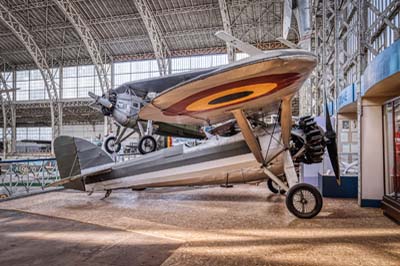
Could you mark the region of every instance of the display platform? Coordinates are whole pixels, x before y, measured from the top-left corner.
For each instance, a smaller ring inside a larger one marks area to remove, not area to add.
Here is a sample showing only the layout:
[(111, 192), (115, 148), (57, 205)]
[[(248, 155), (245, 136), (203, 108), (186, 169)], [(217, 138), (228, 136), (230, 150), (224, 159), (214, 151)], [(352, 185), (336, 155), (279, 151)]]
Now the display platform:
[(323, 196), (323, 197), (342, 198), (358, 198), (358, 175), (347, 175), (341, 176), (341, 185), (339, 186), (336, 182), (335, 176), (331, 175), (324, 175), (318, 174), (318, 187)]
[(235, 265), (258, 266), (263, 265), (286, 266), (303, 265), (310, 266), (325, 265), (332, 266), (355, 265), (398, 265), (399, 257), (400, 227), (382, 214), (380, 209), (359, 207), (355, 199), (343, 199), (325, 198), (323, 209), (316, 218), (308, 220), (298, 219), (285, 210), (285, 196), (269, 192), (265, 183), (257, 185), (236, 185), (232, 188), (212, 187), (183, 187), (148, 189), (143, 191), (115, 190), (108, 199), (101, 200), (105, 193), (95, 192), (89, 197), (86, 193), (67, 190), (48, 193), (0, 203), (0, 251), (0, 265), (18, 265), (101, 266), (107, 265), (124, 266), (130, 265), (167, 266), (196, 266), (205, 265), (220, 266)]
[(398, 198), (397, 200), (393, 197), (385, 195), (383, 198), (382, 202), (382, 206), (383, 212), (385, 215), (389, 217), (395, 221), (399, 224), (400, 224), (400, 201)]

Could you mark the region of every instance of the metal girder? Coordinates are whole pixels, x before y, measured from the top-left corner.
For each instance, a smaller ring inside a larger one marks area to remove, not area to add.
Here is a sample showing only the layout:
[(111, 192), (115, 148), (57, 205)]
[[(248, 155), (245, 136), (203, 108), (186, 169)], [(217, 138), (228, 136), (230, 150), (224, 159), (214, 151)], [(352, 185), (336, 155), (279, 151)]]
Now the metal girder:
[[(233, 36), (230, 19), (229, 12), (229, 10), (227, 6), (226, 0), (218, 0), (219, 5), (220, 9), (221, 16), (223, 24), (224, 31), (230, 35), (232, 35)], [(235, 61), (234, 47), (229, 43), (226, 43), (227, 49), (228, 58), (228, 62), (231, 63)]]
[(5, 159), (9, 153), (10, 154), (15, 153), (16, 143), (16, 112), (15, 106), (13, 103), (13, 98), (10, 94), (10, 86), (8, 86), (6, 79), (0, 71), (0, 80), (1, 84), (0, 93), (0, 103), (2, 108), (3, 120), (3, 155)]
[[(181, 14), (193, 12), (206, 11), (215, 9), (219, 8), (217, 4), (210, 3), (212, 4), (202, 4), (193, 6), (189, 6), (179, 7), (172, 9), (155, 11), (154, 14), (155, 17), (159, 17), (171, 15), (176, 14)], [(141, 18), (140, 13), (131, 13), (129, 14), (123, 14), (113, 15), (105, 17), (93, 18), (85, 20), (86, 26), (95, 26), (101, 24), (111, 23), (115, 23), (127, 21), (140, 20)], [(51, 30), (60, 30), (74, 27), (70, 23), (60, 22), (62, 23), (57, 23), (37, 25), (32, 26), (30, 29), (31, 32), (39, 32)], [(9, 32), (0, 32), (0, 37), (5, 37), (10, 36)], [(15, 8), (16, 11), (21, 11), (26, 9), (19, 8)], [(29, 5), (34, 5), (34, 3), (29, 3)], [(14, 8), (10, 11), (14, 12)], [(73, 4), (76, 1), (72, 1)]]
[[(201, 28), (170, 32), (165, 32), (163, 35), (164, 38), (168, 38), (193, 36), (205, 34), (212, 34), (221, 29), (221, 27), (208, 27), (204, 28)], [(99, 44), (112, 44), (129, 42), (144, 41), (148, 40), (149, 36), (147, 35), (138, 35), (134, 36), (128, 35), (130, 36), (118, 37), (99, 40)], [(49, 51), (56, 51), (62, 49), (66, 49), (81, 48), (81, 42), (73, 42), (65, 45), (59, 44), (54, 46), (42, 47)], [(238, 30), (244, 28), (248, 31), (253, 29), (257, 29), (256, 25), (250, 24), (245, 23), (238, 26)], [(18, 49), (18, 48), (12, 51), (0, 52), (0, 56), (4, 56), (10, 54), (12, 55), (19, 54), (25, 50)], [(285, 48), (286, 46), (282, 44), (278, 44), (278, 41), (268, 41), (270, 42), (258, 43), (261, 45), (268, 43), (276, 43), (274, 46)], [(171, 51), (170, 55), (174, 53), (179, 53), (179, 51)], [(296, 42), (297, 40), (290, 39), (291, 42)], [(273, 36), (274, 40), (277, 36)], [(265, 46), (265, 49), (268, 49), (267, 46)]]
[(323, 48), (321, 60), (322, 67), (323, 81), (323, 87), (329, 97), (334, 98), (336, 94), (334, 81), (335, 71), (334, 64), (330, 64), (329, 59), (329, 55), (334, 55), (336, 51), (335, 50), (335, 39), (336, 35), (335, 30), (336, 29), (335, 24), (335, 1), (323, 0), (323, 20), (322, 24), (323, 24), (322, 34)]
[(150, 38), (158, 65), (159, 69), (160, 75), (164, 75), (169, 74), (170, 70), (170, 63), (169, 59), (170, 55), (170, 51), (166, 42), (162, 34), (162, 32), (146, 0), (135, 0), (134, 2), (137, 9), (144, 23), (146, 29)]
[(52, 0), (64, 14), (70, 23), (71, 23), (83, 42), (88, 53), (95, 67), (97, 73), (101, 88), (102, 92), (105, 93), (111, 89), (111, 83), (107, 75), (109, 69), (107, 69), (106, 62), (111, 61), (108, 55), (105, 50), (100, 47), (95, 39), (92, 34), (90, 28), (86, 24), (81, 15), (77, 12), (72, 3), (71, 0)]
[(44, 81), (46, 87), (47, 93), (51, 103), (50, 107), (51, 111), (51, 115), (52, 135), (53, 139), (60, 135), (61, 128), (62, 122), (62, 107), (59, 103), (59, 97), (58, 93), (59, 89), (56, 83), (52, 72), (47, 62), (47, 59), (41, 50), (36, 43), (32, 36), (29, 32), (17, 18), (13, 16), (6, 6), (0, 3), (0, 19), (15, 35), (19, 39), (31, 56), (36, 65), (40, 72)]
[[(213, 3), (207, 3), (205, 4), (201, 4), (171, 8), (164, 10), (157, 10), (152, 13), (156, 17), (163, 17), (172, 15), (215, 10), (219, 9), (219, 4)], [(140, 13), (135, 13), (112, 15), (104, 17), (92, 18), (85, 20), (87, 26), (96, 26), (102, 24), (109, 24), (122, 22), (127, 21), (132, 21), (141, 19)], [(29, 29), (31, 33), (56, 30), (61, 30), (74, 27), (70, 23), (62, 22), (58, 22), (56, 23), (45, 24), (37, 25), (32, 25)], [(48, 6), (53, 4), (53, 2), (48, 2), (47, 0), (42, 2), (30, 2), (16, 6), (8, 10), (12, 12), (17, 12), (24, 11), (36, 8), (44, 8)], [(247, 3), (240, 1), (232, 1), (228, 4), (233, 8), (238, 8)], [(0, 31), (0, 37), (8, 37), (12, 35), (7, 31)], [(257, 3), (261, 4), (264, 3), (270, 3), (270, 0), (259, 0)], [(72, 1), (73, 4), (80, 1)], [(277, 15), (272, 13), (273, 17)]]
[(374, 22), (370, 25), (368, 29), (367, 29), (369, 41), (371, 43), (376, 40), (385, 28), (385, 27), (389, 27), (397, 33), (397, 38), (400, 38), (400, 28), (398, 27), (392, 22), (390, 20), (399, 13), (400, 7), (400, 1), (395, 1), (391, 2), (383, 11), (379, 11), (379, 9), (370, 1), (366, 1), (366, 4), (369, 10), (371, 10), (377, 17)]
[[(61, 101), (63, 105), (63, 125), (74, 124), (104, 124), (104, 118), (101, 113), (89, 107), (92, 98), (80, 98), (78, 99), (64, 99)], [(16, 101), (15, 104), (16, 113), (18, 114), (17, 127), (23, 127), (27, 125), (32, 126), (32, 125), (39, 126), (50, 126), (50, 113), (47, 111), (50, 107), (50, 102), (45, 100), (34, 100), (32, 101)]]
[[(389, 46), (399, 33), (399, 29), (393, 22), (393, 18), (399, 15), (400, 5), (399, 1), (394, 1), (388, 2), (384, 5), (374, 4), (377, 1), (363, 0), (356, 1), (352, 0), (337, 0), (333, 1), (325, 0), (315, 0), (313, 8), (313, 16), (315, 28), (315, 40), (314, 47), (319, 59), (319, 63), (315, 71), (317, 78), (315, 85), (317, 89), (322, 85), (328, 89), (335, 92), (332, 98), (337, 98), (340, 91), (350, 84), (357, 84), (357, 94), (360, 95), (361, 79), (361, 75), (370, 61), (384, 49)], [(390, 39), (388, 31), (392, 31), (394, 38)]]
[[(324, 83), (330, 85), (327, 87), (335, 88), (336, 95), (348, 85), (354, 83), (360, 86), (361, 72), (362, 74), (369, 60), (370, 60), (385, 48), (389, 44), (385, 30), (388, 29), (398, 32), (398, 28), (390, 21), (393, 17), (399, 13), (400, 2), (396, 1), (389, 3), (386, 7), (382, 6), (374, 6), (372, 2), (367, 0), (354, 1), (348, 0), (338, 0), (332, 1), (323, 0), (322, 13), (323, 11), (322, 27), (319, 28), (323, 36), (321, 48), (325, 51), (325, 55), (321, 56), (321, 60), (325, 60), (325, 76)], [(375, 43), (379, 36), (384, 39)], [(371, 56), (367, 56), (369, 52)]]
[[(196, 55), (205, 55), (221, 53), (226, 53), (226, 46), (218, 46), (216, 47), (200, 48), (180, 50), (171, 51), (171, 57), (191, 56)], [(154, 53), (138, 53), (134, 54), (114, 56), (113, 58), (114, 63), (117, 62), (123, 61), (142, 60), (155, 59)], [(281, 49), (287, 48), (287, 46), (282, 43), (278, 41), (268, 41), (265, 42), (254, 44), (256, 47), (262, 50)], [(91, 64), (91, 58), (81, 58), (74, 60), (63, 60), (63, 66), (87, 65)], [(31, 64), (20, 64), (15, 66), (16, 70), (22, 70), (31, 69), (35, 66)], [(8, 54), (15, 54), (19, 51), (20, 52), (24, 52), (25, 50), (15, 50), (8, 53), (1, 53), (0, 51), (0, 56)], [(292, 42), (296, 42), (298, 40), (291, 40)], [(46, 51), (55, 49), (54, 47)]]

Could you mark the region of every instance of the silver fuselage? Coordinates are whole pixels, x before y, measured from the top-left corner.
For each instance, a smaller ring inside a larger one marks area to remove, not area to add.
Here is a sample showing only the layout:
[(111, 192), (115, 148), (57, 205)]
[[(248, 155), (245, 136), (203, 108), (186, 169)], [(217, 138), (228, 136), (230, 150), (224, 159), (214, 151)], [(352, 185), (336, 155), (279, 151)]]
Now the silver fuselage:
[[(105, 168), (112, 167), (111, 172), (99, 176), (87, 177), (85, 181), (85, 191), (94, 191), (127, 188), (136, 188), (201, 185), (211, 185), (260, 181), (267, 178), (261, 167), (249, 149), (241, 133), (231, 137), (215, 137), (196, 147), (187, 148), (182, 145), (158, 151), (130, 161), (101, 167)], [(258, 138), (263, 154), (267, 161), (282, 150), (282, 145), (280, 141), (280, 129), (278, 128), (273, 136), (260, 129), (255, 132)], [(283, 174), (282, 156), (278, 156), (270, 162), (269, 168), (277, 177)], [(91, 172), (95, 170), (90, 168), (85, 170)]]

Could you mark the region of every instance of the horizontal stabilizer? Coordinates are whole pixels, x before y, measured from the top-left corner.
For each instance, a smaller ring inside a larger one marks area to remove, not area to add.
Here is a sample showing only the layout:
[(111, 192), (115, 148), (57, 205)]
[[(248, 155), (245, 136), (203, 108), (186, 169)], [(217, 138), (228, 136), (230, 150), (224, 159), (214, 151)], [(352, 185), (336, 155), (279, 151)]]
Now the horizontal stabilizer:
[(101, 174), (109, 173), (113, 170), (111, 168), (107, 168), (107, 169), (95, 171), (82, 175), (78, 175), (64, 178), (60, 180), (47, 185), (47, 187), (51, 187), (64, 186), (68, 184), (68, 183), (77, 182), (81, 182), (80, 179), (81, 181), (84, 177), (100, 175)]
[(283, 39), (287, 39), (291, 25), (292, 15), (293, 11), (292, 8), (292, 0), (284, 0), (283, 13), (283, 31), (282, 36), (283, 34)]
[(258, 55), (263, 54), (263, 51), (259, 49), (254, 46), (247, 43), (243, 42), (242, 41), (223, 31), (218, 31), (215, 35), (222, 40), (230, 44), (240, 50), (246, 53), (250, 56), (254, 56)]
[(300, 49), (300, 46), (292, 42), (287, 40), (287, 39), (281, 37), (277, 37), (279, 38), (275, 39), (282, 43), (289, 47), (289, 48), (296, 49)]

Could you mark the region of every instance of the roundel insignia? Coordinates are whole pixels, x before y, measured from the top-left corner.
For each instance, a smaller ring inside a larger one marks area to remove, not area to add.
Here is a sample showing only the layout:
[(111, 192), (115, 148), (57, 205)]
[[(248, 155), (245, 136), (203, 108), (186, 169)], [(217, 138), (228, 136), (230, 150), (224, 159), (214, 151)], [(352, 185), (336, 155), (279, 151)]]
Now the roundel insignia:
[(300, 78), (297, 73), (288, 73), (286, 74), (281, 74), (258, 77), (234, 82), (214, 87), (194, 94), (172, 105), (162, 112), (166, 115), (181, 115), (195, 113), (199, 113), (213, 110), (242, 103), (262, 97), (273, 93), (290, 85)]
[(200, 112), (227, 106), (257, 98), (262, 95), (264, 95), (272, 90), (277, 87), (277, 83), (262, 83), (256, 84), (236, 87), (231, 89), (227, 89), (210, 95), (199, 99), (186, 106), (186, 110), (190, 112)]

